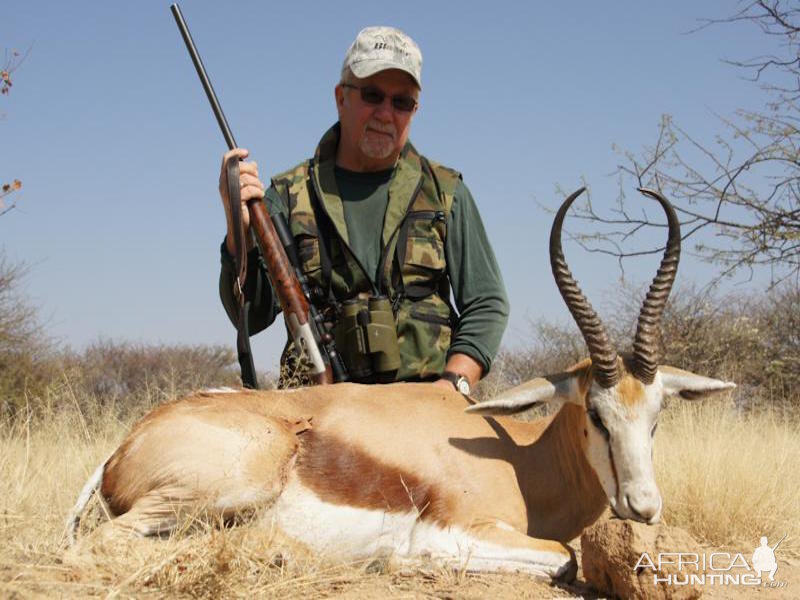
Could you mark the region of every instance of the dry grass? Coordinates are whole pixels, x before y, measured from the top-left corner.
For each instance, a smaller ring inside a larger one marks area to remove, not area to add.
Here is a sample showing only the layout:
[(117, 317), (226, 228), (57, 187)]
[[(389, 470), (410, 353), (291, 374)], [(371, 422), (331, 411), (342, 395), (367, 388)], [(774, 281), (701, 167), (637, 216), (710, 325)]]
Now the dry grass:
[[(102, 546), (73, 555), (65, 554), (61, 536), (64, 519), (86, 477), (112, 450), (130, 426), (132, 417), (121, 422), (110, 413), (86, 415), (76, 409), (0, 424), (0, 596), (135, 597), (146, 594), (192, 597), (280, 596), (285, 597), (463, 597), (569, 597), (569, 591), (541, 584), (519, 575), (471, 575), (430, 567), (411, 572), (379, 560), (352, 564), (339, 564), (295, 554), (288, 561), (282, 558), (283, 547), (268, 529), (252, 526), (208, 530), (167, 540), (135, 540), (124, 546)], [(666, 502), (666, 521), (684, 527), (710, 546), (751, 548), (761, 534), (772, 540), (788, 532), (780, 555), (800, 555), (800, 489), (788, 475), (800, 461), (800, 426), (769, 412), (736, 413), (731, 403), (723, 401), (696, 403), (675, 400), (663, 413), (656, 446), (657, 474)]]
[(730, 401), (720, 400), (693, 402), (674, 400), (662, 413), (655, 443), (655, 463), (657, 478), (665, 503), (664, 519), (667, 523), (685, 528), (701, 541), (713, 546), (752, 548), (757, 547), (760, 536), (766, 535), (772, 544), (785, 534), (786, 538), (781, 545), (779, 556), (800, 556), (800, 487), (795, 480), (800, 458), (800, 423), (780, 410), (737, 411)]

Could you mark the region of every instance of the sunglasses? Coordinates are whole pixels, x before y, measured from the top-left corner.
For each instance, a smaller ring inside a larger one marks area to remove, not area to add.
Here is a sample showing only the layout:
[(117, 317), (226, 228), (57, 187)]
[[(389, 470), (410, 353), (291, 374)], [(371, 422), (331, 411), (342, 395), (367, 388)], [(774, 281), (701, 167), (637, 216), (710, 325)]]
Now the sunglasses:
[[(377, 87), (371, 86), (359, 86), (346, 83), (342, 83), (341, 86), (346, 88), (359, 89), (361, 100), (367, 104), (377, 106), (382, 104), (387, 94)], [(416, 99), (409, 95), (392, 95), (390, 99), (391, 104), (394, 109), (401, 112), (412, 112), (418, 105)]]

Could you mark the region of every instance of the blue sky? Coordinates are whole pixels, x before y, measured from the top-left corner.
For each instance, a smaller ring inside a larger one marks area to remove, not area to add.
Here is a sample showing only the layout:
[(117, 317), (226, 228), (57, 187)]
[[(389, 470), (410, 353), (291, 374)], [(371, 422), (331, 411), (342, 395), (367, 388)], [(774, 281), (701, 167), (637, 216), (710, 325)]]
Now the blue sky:
[[(728, 16), (740, 5), (728, 2), (610, 3), (459, 2), (401, 2), (368, 2), (182, 2), (182, 9), (239, 144), (250, 149), (265, 176), (285, 169), (311, 154), (321, 134), (335, 119), (333, 92), (345, 51), (361, 27), (384, 23), (405, 29), (423, 51), (423, 93), (410, 138), (426, 156), (460, 170), (478, 203), (504, 275), (512, 304), (512, 318), (504, 343), (514, 346), (524, 339), (530, 317), (568, 318), (549, 271), (546, 242), (551, 218), (536, 203), (554, 207), (560, 202), (554, 187), (577, 188), (585, 176), (598, 209), (610, 207), (617, 191), (613, 172), (620, 159), (611, 144), (635, 150), (654, 141), (661, 114), (668, 113), (696, 137), (710, 141), (721, 128), (715, 114), (730, 115), (737, 107), (756, 108), (764, 102), (762, 93), (720, 58), (748, 58), (765, 52), (763, 37), (751, 26), (724, 26), (687, 34), (703, 18)], [(137, 341), (234, 344), (235, 333), (217, 300), (218, 248), (225, 228), (216, 186), (224, 143), (165, 2), (136, 2), (17, 2), (4, 5), (1, 47), (32, 51), (15, 74), (12, 94), (0, 98), (0, 180), (22, 179), (17, 209), (0, 218), (0, 243), (9, 259), (32, 265), (25, 291), (41, 309), (52, 335), (77, 349), (100, 336)], [(569, 243), (565, 252), (582, 287), (597, 305), (619, 281), (615, 259), (587, 253)], [(282, 325), (253, 338), (258, 365), (274, 367), (284, 338)], [(706, 282), (716, 271), (684, 253), (678, 283)], [(629, 265), (628, 275), (641, 282), (655, 274), (657, 258), (646, 257)]]

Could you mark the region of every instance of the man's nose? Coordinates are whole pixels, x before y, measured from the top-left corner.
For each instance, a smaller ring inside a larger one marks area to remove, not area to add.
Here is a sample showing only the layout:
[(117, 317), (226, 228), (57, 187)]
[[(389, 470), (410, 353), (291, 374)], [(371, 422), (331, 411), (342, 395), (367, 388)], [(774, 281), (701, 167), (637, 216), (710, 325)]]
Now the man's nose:
[(386, 122), (390, 122), (393, 118), (393, 108), (391, 104), (391, 97), (387, 96), (383, 100), (380, 105), (376, 106), (374, 113), (374, 116), (381, 121)]

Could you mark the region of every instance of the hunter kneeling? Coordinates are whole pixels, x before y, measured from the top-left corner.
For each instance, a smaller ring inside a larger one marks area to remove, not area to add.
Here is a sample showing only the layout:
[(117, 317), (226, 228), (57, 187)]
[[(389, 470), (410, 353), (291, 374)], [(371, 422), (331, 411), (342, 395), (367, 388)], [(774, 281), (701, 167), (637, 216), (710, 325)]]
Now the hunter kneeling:
[[(508, 319), (508, 303), (500, 272), (473, 197), (456, 171), (424, 158), (408, 140), (411, 123), (419, 108), (422, 56), (416, 43), (402, 31), (389, 27), (370, 27), (361, 31), (347, 52), (335, 93), (338, 121), (323, 136), (312, 158), (274, 177), (265, 192), (255, 161), (240, 163), (242, 215), (246, 229), (250, 225), (246, 202), (263, 199), (270, 214), (280, 213), (288, 220), (302, 271), (310, 283), (311, 300), (324, 317), (347, 368), (350, 382), (369, 383), (403, 381), (430, 381), (466, 393), (489, 371)], [(258, 247), (250, 240), (245, 296), (250, 305), (249, 330), (253, 334), (269, 326), (280, 311)], [(229, 229), (221, 250), (220, 297), (229, 316), (237, 324), (237, 300), (233, 293), (235, 278), (233, 221), (228, 202), (225, 164), (229, 156), (248, 157), (248, 150), (235, 149), (224, 155), (220, 189)], [(281, 388), (308, 383), (304, 363), (289, 340), (281, 360)], [(364, 342), (380, 337), (379, 351)]]

